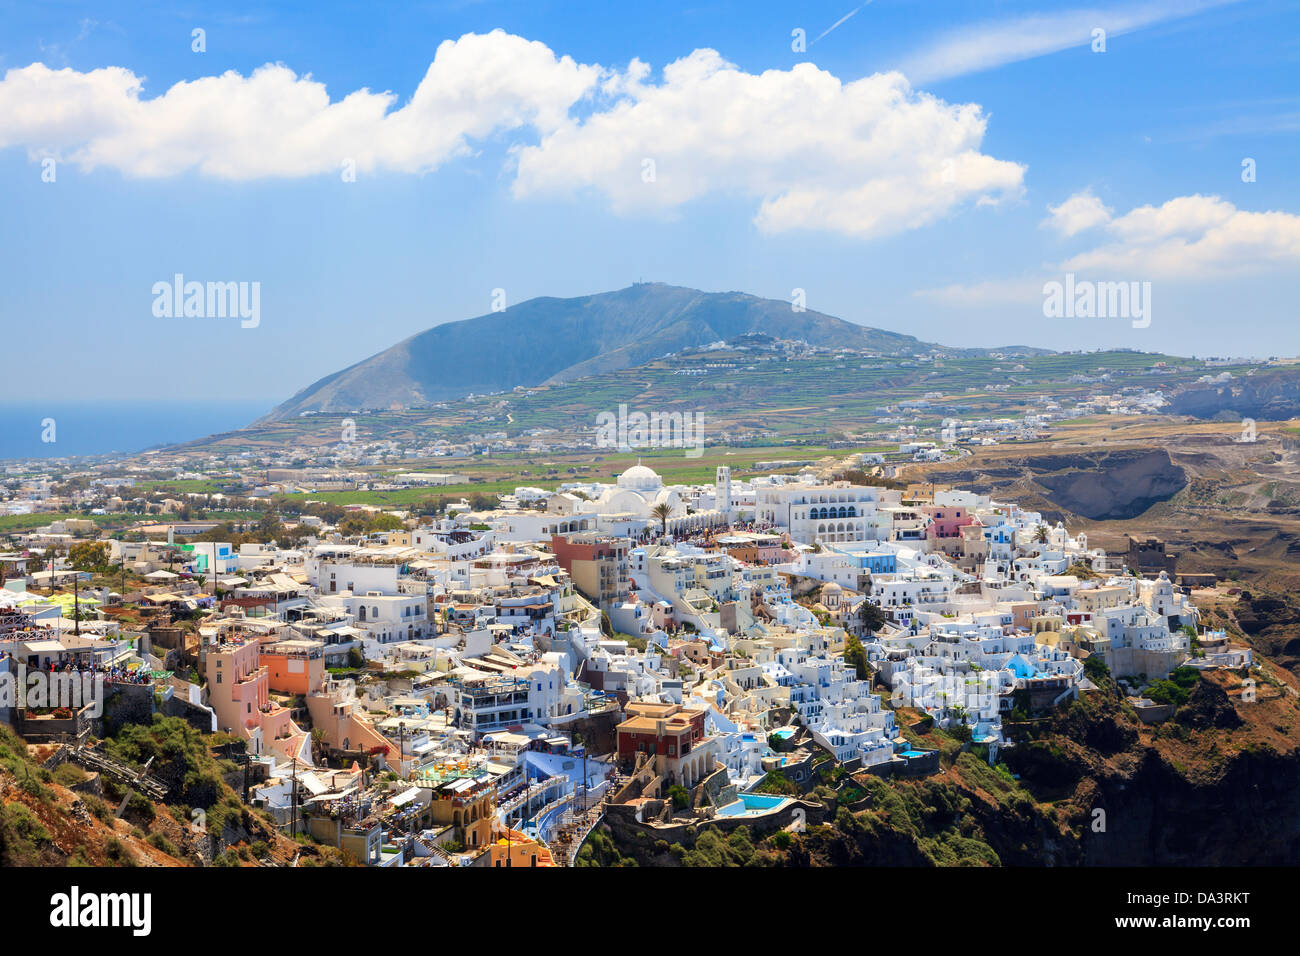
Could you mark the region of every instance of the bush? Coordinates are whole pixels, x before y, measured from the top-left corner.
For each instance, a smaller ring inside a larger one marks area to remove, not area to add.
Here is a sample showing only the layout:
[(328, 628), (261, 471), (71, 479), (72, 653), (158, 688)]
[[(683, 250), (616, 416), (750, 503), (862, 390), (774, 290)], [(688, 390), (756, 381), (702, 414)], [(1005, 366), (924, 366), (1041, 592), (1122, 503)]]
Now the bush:
[(113, 812), (106, 802), (102, 799), (93, 795), (83, 795), (81, 799), (83, 803), (94, 817), (103, 822), (110, 822), (113, 817)]
[(105, 852), (108, 859), (115, 864), (121, 866), (135, 866), (134, 860), (125, 844), (115, 836), (109, 838), (105, 844)]
[(133, 793), (128, 801), (127, 812), (147, 822), (152, 822), (156, 817), (156, 809), (152, 802), (139, 793)]
[(757, 792), (782, 795), (796, 795), (799, 791), (797, 786), (782, 774), (776, 771), (768, 771), (762, 782), (755, 788)]
[(157, 849), (173, 857), (178, 856), (178, 850), (163, 834), (156, 832), (149, 835), (146, 842)]
[(54, 770), (52, 777), (55, 783), (65, 787), (71, 788), (84, 782), (88, 776), (78, 765), (71, 763), (63, 763)]

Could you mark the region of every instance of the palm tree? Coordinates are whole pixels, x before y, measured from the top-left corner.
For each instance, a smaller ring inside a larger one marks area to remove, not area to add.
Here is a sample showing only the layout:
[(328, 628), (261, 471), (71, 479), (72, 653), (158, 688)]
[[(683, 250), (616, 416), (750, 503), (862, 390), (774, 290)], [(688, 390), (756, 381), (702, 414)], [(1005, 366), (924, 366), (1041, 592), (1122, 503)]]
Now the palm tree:
[(661, 521), (662, 532), (666, 535), (666, 523), (667, 519), (672, 513), (672, 506), (666, 503), (660, 503), (651, 508), (651, 514)]
[(1046, 543), (1048, 540), (1048, 529), (1046, 525), (1040, 524), (1037, 528), (1035, 534), (1035, 540), (1039, 543)]

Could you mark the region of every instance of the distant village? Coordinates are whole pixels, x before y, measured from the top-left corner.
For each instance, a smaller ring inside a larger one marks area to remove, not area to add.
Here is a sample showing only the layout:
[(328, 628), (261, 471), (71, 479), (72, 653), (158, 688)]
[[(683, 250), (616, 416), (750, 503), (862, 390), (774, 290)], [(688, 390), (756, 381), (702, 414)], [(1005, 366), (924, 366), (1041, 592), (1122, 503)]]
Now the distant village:
[[(1003, 726), (1064, 706), (1113, 674), (1144, 721), (1166, 720), (1174, 709), (1144, 692), (1179, 668), (1250, 668), (1251, 651), (1202, 626), (1189, 593), (1213, 577), (1180, 574), (1159, 540), (1134, 540), (1125, 554), (1109, 554), (1038, 514), (967, 490), (869, 479), (885, 457), (856, 454), (833, 466), (737, 479), (722, 465), (709, 484), (668, 484), (645, 464), (629, 467), (612, 482), (572, 480), (551, 491), (529, 487), (450, 502), (436, 517), (361, 504), (284, 517), (271, 541), (212, 540), (221, 522), (183, 517), (198, 497), (209, 510), (224, 504), (219, 494), (140, 499), (130, 477), (90, 476), (62, 494), (77, 505), (142, 514), (134, 535), (106, 536), (92, 518), (70, 518), (14, 535), (0, 559), (0, 671), (101, 675), (115, 720), (178, 716), (203, 733), (230, 733), (243, 767), (242, 796), (291, 836), (306, 835), (374, 866), (572, 866), (593, 826), (605, 819), (657, 839), (699, 824), (769, 831), (817, 819), (820, 806), (808, 793), (827, 762), (849, 774), (920, 776), (938, 771), (937, 752), (908, 742), (899, 723), (902, 709), (971, 743), (993, 764), (1008, 742)], [(28, 741), (53, 743), (84, 759), (105, 719), (104, 701), (53, 702), (44, 708), (17, 699), (0, 712)], [(248, 493), (355, 486), (355, 480), (334, 470), (265, 468)], [(8, 506), (48, 504), (57, 479), (29, 476), (6, 482)], [(899, 448), (902, 459), (945, 453), (979, 426), (952, 424), (940, 443)], [(404, 486), (464, 483), (452, 471), (400, 473), (388, 480)]]

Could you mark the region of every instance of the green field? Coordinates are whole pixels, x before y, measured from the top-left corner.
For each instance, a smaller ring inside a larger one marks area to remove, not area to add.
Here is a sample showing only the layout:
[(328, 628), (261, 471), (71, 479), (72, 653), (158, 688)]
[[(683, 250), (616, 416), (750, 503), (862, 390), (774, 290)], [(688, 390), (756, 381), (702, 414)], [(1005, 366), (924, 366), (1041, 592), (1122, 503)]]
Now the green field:
[[(176, 515), (145, 515), (118, 513), (95, 515), (84, 513), (51, 512), (25, 515), (0, 515), (0, 534), (17, 534), (29, 532), (48, 525), (57, 520), (70, 519), (87, 519), (93, 521), (99, 529), (113, 531), (127, 529), (138, 524), (158, 523), (176, 519)], [(211, 511), (204, 513), (204, 518), (195, 520), (235, 521), (258, 517), (260, 513), (255, 511)]]
[[(341, 505), (362, 504), (410, 507), (432, 497), (460, 497), (465, 495), (509, 493), (521, 485), (553, 490), (561, 483), (580, 481), (609, 481), (639, 461), (659, 473), (667, 484), (701, 484), (714, 482), (717, 467), (727, 465), (737, 478), (752, 470), (756, 461), (787, 460), (811, 461), (830, 456), (841, 458), (854, 453), (895, 450), (891, 447), (869, 446), (853, 448), (831, 449), (821, 445), (774, 445), (758, 447), (726, 448), (706, 448), (700, 458), (686, 458), (680, 450), (660, 450), (643, 454), (615, 454), (585, 459), (577, 455), (552, 455), (531, 457), (522, 455), (497, 456), (476, 461), (475, 471), (485, 480), (453, 485), (380, 491), (309, 492), (287, 496), (290, 500), (312, 500)], [(448, 468), (459, 473), (472, 470), (457, 464)], [(796, 469), (786, 468), (775, 470), (789, 472)]]

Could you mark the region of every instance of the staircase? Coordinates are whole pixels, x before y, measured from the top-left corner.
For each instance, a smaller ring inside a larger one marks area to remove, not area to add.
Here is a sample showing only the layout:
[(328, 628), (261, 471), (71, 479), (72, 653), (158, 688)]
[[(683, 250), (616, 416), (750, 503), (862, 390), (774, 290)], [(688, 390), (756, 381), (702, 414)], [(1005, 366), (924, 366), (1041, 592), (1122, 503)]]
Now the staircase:
[(149, 775), (144, 770), (138, 771), (106, 756), (96, 750), (85, 748), (75, 748), (70, 751), (69, 759), (86, 769), (95, 771), (140, 792), (151, 799), (161, 801), (166, 797), (169, 788), (156, 778)]

